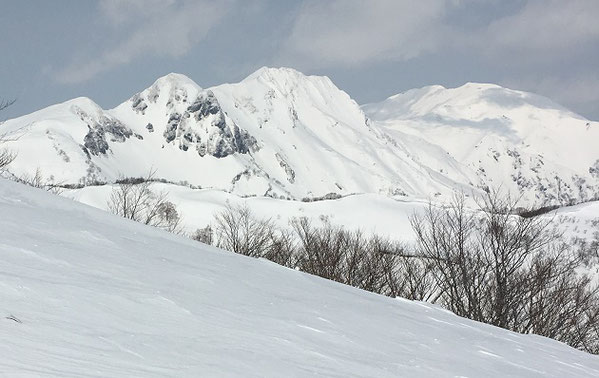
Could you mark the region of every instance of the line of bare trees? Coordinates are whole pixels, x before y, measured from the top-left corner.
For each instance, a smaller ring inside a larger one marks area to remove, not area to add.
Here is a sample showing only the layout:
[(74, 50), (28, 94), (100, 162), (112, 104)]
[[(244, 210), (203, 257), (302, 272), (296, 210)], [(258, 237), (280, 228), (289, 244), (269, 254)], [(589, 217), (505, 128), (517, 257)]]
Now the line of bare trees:
[(493, 192), (480, 199), (477, 211), (468, 210), (463, 196), (456, 196), (452, 204), (442, 207), (429, 206), (424, 212), (412, 216), (411, 223), (417, 239), (413, 246), (403, 245), (375, 235), (367, 235), (325, 222), (323, 226), (316, 226), (305, 217), (291, 220), (291, 230), (278, 227), (270, 220), (257, 218), (245, 206), (229, 206), (214, 218), (214, 242), (218, 247), (248, 256), (265, 258), (285, 266), (383, 295), (438, 303), (458, 315), (522, 333), (532, 333), (553, 338), (592, 353), (599, 353), (599, 289), (591, 283), (591, 279), (576, 270), (581, 265), (580, 256), (566, 244), (547, 218), (517, 216), (521, 209), (516, 201)]
[(533, 333), (557, 339), (575, 347), (594, 353), (599, 353), (599, 292), (597, 287), (592, 285), (590, 278), (575, 271), (581, 264), (579, 255), (567, 246), (561, 234), (554, 229), (548, 218), (514, 216), (517, 210), (517, 202), (492, 192), (482, 199), (477, 212), (466, 210), (463, 197), (457, 197), (450, 206), (442, 208), (428, 207), (423, 214), (412, 216), (412, 225), (417, 237), (415, 253), (432, 264), (431, 272), (436, 292), (435, 301), (458, 315), (522, 333)]

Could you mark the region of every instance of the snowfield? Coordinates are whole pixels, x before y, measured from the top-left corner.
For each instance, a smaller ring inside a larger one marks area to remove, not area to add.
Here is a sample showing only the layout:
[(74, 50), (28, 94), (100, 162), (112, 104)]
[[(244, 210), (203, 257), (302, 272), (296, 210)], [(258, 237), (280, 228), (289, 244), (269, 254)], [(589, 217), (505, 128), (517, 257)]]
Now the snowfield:
[[(399, 196), (392, 197), (378, 194), (359, 194), (346, 196), (338, 199), (307, 202), (277, 199), (266, 197), (240, 197), (234, 194), (212, 189), (193, 189), (184, 186), (154, 182), (150, 187), (154, 193), (164, 192), (168, 194), (168, 199), (174, 203), (182, 217), (183, 228), (189, 233), (214, 223), (214, 216), (225, 209), (226, 205), (247, 206), (257, 218), (273, 220), (279, 227), (289, 227), (289, 221), (295, 217), (307, 217), (317, 225), (327, 222), (333, 225), (340, 225), (350, 230), (360, 230), (368, 234), (377, 234), (393, 240), (410, 243), (414, 241), (415, 237), (410, 222), (410, 216), (423, 211), (431, 201), (434, 207), (447, 203), (435, 198), (424, 199)], [(599, 200), (571, 206), (565, 206), (541, 216), (551, 220), (553, 225), (563, 232), (567, 241), (575, 237), (590, 241), (599, 230)], [(107, 205), (112, 191), (117, 185), (102, 185), (62, 191), (62, 196), (108, 211)], [(470, 193), (466, 200), (470, 208), (477, 209), (476, 203)]]
[(0, 304), (2, 313), (0, 332), (0, 370), (5, 376), (110, 377), (218, 376), (269, 377), (293, 376), (368, 377), (584, 377), (599, 376), (599, 357), (581, 352), (551, 339), (519, 334), (461, 318), (432, 305), (380, 296), (281, 267), (267, 261), (242, 257), (107, 214), (102, 211), (11, 182), (0, 179)]

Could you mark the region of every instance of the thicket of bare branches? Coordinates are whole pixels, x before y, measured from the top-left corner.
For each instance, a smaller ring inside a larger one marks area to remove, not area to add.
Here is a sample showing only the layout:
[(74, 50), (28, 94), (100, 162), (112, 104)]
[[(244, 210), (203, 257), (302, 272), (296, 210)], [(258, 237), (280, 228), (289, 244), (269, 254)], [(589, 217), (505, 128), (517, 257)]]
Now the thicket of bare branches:
[(294, 218), (291, 223), (292, 231), (278, 227), (270, 220), (259, 219), (245, 206), (229, 206), (215, 217), (215, 233), (216, 245), (223, 249), (248, 256), (265, 258), (285, 266), (366, 290), (390, 296), (399, 296), (421, 300), (428, 298), (432, 292), (432, 281), (428, 274), (429, 264), (405, 253), (401, 245), (377, 236), (367, 236), (358, 231), (351, 231), (326, 223), (322, 226), (316, 228), (308, 218)]
[(121, 180), (111, 193), (107, 204), (109, 211), (117, 215), (148, 225), (160, 228), (177, 234), (182, 233), (181, 218), (176, 206), (168, 200), (168, 193), (164, 192), (153, 192), (150, 188), (152, 184), (152, 174), (150, 173), (147, 179), (142, 182), (130, 180)]
[(515, 216), (518, 202), (491, 192), (479, 203), (480, 211), (473, 212), (466, 209), (463, 196), (456, 197), (452, 205), (442, 208), (428, 207), (424, 213), (411, 217), (412, 225), (417, 237), (416, 254), (433, 264), (432, 274), (437, 292), (434, 300), (458, 315), (522, 333), (533, 333), (557, 339), (577, 348), (595, 353), (599, 352), (599, 292), (591, 283), (588, 277), (578, 275), (574, 269), (581, 265), (576, 253), (568, 248), (546, 218)]
[(270, 220), (264, 220), (255, 218), (248, 207), (244, 206), (239, 206), (227, 205), (224, 211), (215, 216), (215, 227), (217, 246), (230, 251), (247, 256), (256, 257), (262, 257), (266, 252), (270, 243), (271, 235), (275, 228)]
[(411, 217), (412, 225), (417, 237), (416, 246), (409, 248), (376, 235), (368, 236), (358, 231), (350, 231), (326, 222), (321, 226), (315, 226), (306, 218), (292, 219), (292, 231), (277, 228), (272, 221), (257, 218), (244, 206), (230, 206), (216, 216), (215, 227), (216, 244), (221, 248), (249, 256), (266, 258), (285, 266), (383, 295), (426, 301), (439, 304), (461, 316), (523, 333), (533, 333), (557, 339), (577, 348), (599, 354), (599, 293), (588, 277), (580, 275), (575, 270), (580, 264), (577, 254), (567, 248), (546, 218), (517, 216), (517, 202), (493, 193), (480, 200), (480, 211), (467, 210), (463, 196), (458, 196), (451, 205), (438, 208), (430, 205), (424, 213)]
[(28, 174), (24, 174), (18, 177), (15, 177), (14, 180), (23, 184), (37, 188), (45, 190), (49, 192), (57, 195), (62, 193), (64, 189), (61, 185), (54, 182), (53, 177), (45, 178), (40, 168), (38, 167), (33, 175)]

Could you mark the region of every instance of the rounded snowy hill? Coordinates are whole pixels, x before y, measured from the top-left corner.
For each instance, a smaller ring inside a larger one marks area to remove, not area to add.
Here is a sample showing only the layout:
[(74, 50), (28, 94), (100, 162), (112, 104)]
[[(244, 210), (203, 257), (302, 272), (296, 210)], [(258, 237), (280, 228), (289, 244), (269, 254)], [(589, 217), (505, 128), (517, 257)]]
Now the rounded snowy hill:
[(408, 91), (391, 97), (380, 103), (364, 105), (362, 108), (375, 124), (393, 135), (409, 134), (426, 140), (444, 149), (455, 159), (476, 173), (482, 186), (507, 188), (514, 193), (521, 194), (528, 203), (542, 203), (549, 202), (562, 204), (586, 200), (594, 197), (599, 190), (599, 123), (587, 120), (544, 97), (491, 84), (468, 83), (460, 87), (448, 89), (441, 86), (432, 86)]

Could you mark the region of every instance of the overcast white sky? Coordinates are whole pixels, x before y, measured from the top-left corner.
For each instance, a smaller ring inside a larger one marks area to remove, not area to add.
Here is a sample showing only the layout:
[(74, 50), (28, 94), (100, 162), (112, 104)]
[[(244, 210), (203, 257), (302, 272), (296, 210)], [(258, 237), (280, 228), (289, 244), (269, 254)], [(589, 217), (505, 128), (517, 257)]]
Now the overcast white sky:
[(91, 1), (69, 0), (1, 0), (0, 5), (0, 99), (18, 98), (16, 103), (0, 115), (0, 119), (11, 118), (78, 96), (90, 97), (105, 108), (111, 108), (149, 85), (160, 76), (173, 72), (185, 73), (203, 87), (240, 80), (261, 66), (289, 66), (308, 74), (326, 75), (360, 103), (374, 102), (411, 88), (434, 84), (455, 87), (470, 81), (495, 83), (544, 95), (593, 120), (599, 120), (599, 0), (329, 0), (220, 0), (113, 0)]

